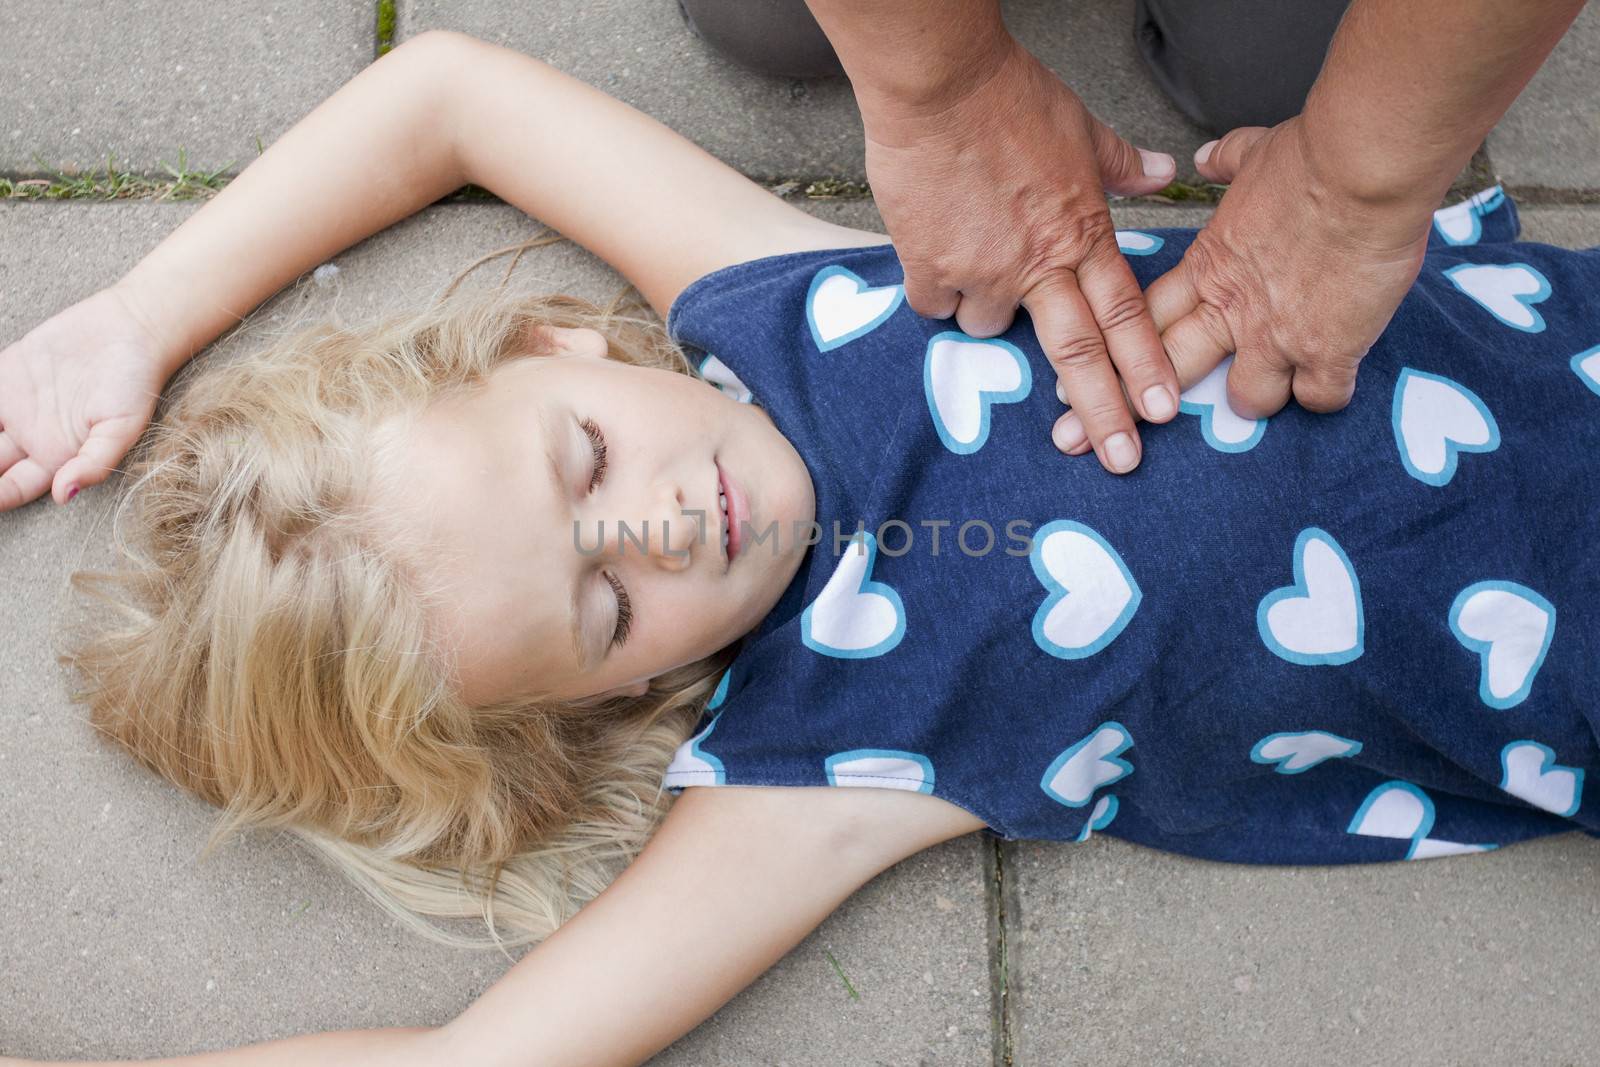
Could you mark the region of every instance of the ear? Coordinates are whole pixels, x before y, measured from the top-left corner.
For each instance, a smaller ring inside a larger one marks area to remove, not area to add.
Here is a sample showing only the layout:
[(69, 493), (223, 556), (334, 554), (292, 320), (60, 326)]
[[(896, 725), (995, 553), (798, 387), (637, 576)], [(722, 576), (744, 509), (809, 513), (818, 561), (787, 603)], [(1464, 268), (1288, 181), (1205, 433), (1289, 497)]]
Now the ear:
[(609, 351), (609, 344), (605, 336), (598, 331), (586, 327), (570, 328), (544, 324), (541, 328), (553, 354), (605, 359)]
[(650, 679), (644, 679), (625, 685), (617, 686), (595, 695), (594, 699), (607, 699), (624, 696), (632, 698), (642, 697), (648, 692)]

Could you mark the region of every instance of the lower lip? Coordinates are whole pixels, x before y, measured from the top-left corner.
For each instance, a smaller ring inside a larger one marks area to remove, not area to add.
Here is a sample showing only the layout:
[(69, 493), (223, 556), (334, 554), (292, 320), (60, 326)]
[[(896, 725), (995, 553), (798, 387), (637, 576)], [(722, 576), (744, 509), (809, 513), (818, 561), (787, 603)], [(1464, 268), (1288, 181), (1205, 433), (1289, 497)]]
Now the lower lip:
[(728, 500), (727, 513), (729, 538), (728, 551), (728, 559), (730, 563), (735, 559), (742, 547), (743, 525), (749, 515), (748, 501), (741, 490), (731, 479), (727, 472), (719, 464), (718, 469), (721, 476), (722, 486)]

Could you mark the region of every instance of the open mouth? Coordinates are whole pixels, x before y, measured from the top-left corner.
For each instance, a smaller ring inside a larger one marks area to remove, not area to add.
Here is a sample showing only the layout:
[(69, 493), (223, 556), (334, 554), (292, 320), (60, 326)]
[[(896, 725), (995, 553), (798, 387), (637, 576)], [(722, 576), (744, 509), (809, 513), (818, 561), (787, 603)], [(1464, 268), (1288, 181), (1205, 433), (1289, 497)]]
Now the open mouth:
[(739, 524), (745, 513), (745, 505), (739, 489), (729, 478), (718, 463), (718, 501), (722, 519), (722, 544), (726, 560), (730, 563), (736, 558), (741, 547), (742, 538)]

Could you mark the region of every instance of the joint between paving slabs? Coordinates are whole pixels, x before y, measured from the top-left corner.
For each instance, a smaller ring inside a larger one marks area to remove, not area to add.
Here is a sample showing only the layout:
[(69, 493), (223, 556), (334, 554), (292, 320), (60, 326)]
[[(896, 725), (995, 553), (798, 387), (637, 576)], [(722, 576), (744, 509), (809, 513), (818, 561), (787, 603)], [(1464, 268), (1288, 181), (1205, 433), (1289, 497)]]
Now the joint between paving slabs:
[(984, 862), (991, 998), (991, 1061), (994, 1067), (1013, 1067), (1013, 1008), (1011, 1000), (1014, 985), (1011, 974), (1010, 931), (1017, 912), (1015, 894), (1007, 879), (1007, 859), (1010, 854), (1010, 845), (995, 837), (986, 843)]
[(395, 38), (397, 19), (397, 0), (376, 0), (375, 15), (375, 28), (374, 59), (380, 58), (395, 47)]

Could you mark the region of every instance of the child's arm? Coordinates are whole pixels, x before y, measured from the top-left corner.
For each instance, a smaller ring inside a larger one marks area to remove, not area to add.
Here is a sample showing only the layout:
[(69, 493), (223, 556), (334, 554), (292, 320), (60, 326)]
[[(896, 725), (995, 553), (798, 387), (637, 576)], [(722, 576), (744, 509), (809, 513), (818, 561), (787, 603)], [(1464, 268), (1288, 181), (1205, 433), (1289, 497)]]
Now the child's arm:
[(438, 1029), (401, 1028), (309, 1034), (225, 1051), (150, 1062), (155, 1067), (419, 1067), (453, 1063), (478, 1067), (628, 1067), (640, 1063), (699, 1023), (778, 960), (862, 884), (907, 856), (985, 825), (976, 816), (939, 798), (896, 790), (867, 788), (723, 786), (687, 788), (639, 856), (609, 887), (524, 958), (453, 1021)]
[(623, 1067), (641, 1062), (699, 1023), (778, 960), (865, 882), (910, 854), (984, 826), (974, 815), (941, 799), (897, 790), (864, 788), (723, 786), (686, 789), (653, 839), (617, 881), (520, 962), (461, 1015), (431, 1038), (440, 1044), (439, 1062), (506, 1066), (560, 1064), (564, 1067)]
[(486, 188), (583, 245), (627, 277), (664, 319), (675, 297), (694, 279), (719, 268), (765, 256), (794, 251), (889, 243), (886, 235), (826, 223), (788, 204), (662, 124), (622, 102), (527, 55), (460, 35), (455, 42), (471, 58), (459, 64), (465, 80), (455, 88), (457, 149), (466, 180)]
[(131, 295), (152, 333), (160, 338), (160, 354), (169, 374), (295, 277), (339, 252), (466, 184), (449, 130), (454, 107), (446, 88), (459, 78), (463, 52), (451, 35), (423, 33), (367, 67), (283, 135), (220, 192), (142, 259), (114, 288)]
[(794, 208), (645, 114), (529, 56), (450, 31), (430, 31), (412, 39), (364, 70), (274, 143), (266, 153), (132, 269), (118, 286), (137, 293), (174, 371), (199, 349), (303, 271), (470, 182), (487, 188), (606, 260), (636, 286), (662, 317), (687, 283), (716, 268), (783, 251), (886, 243), (887, 237), (827, 223)]

